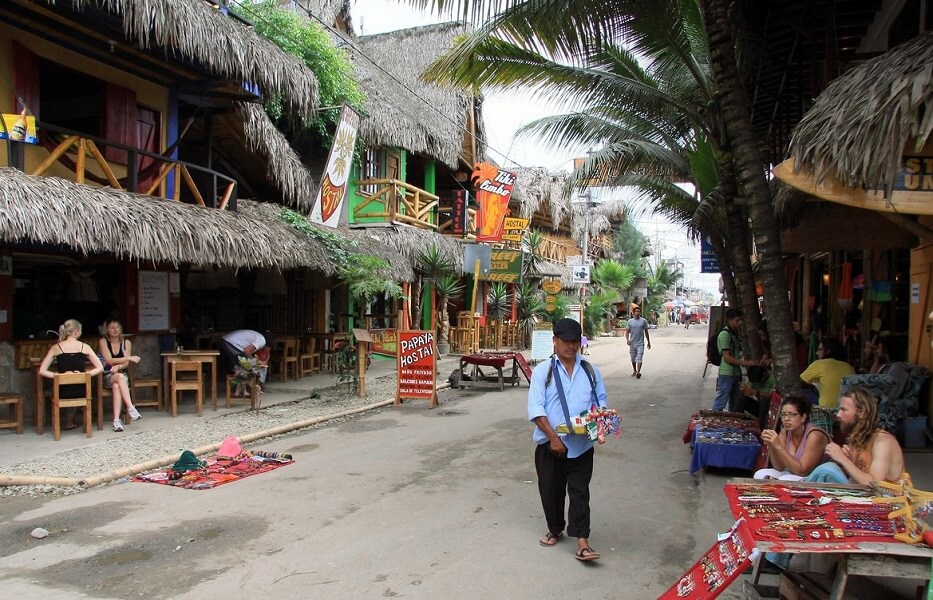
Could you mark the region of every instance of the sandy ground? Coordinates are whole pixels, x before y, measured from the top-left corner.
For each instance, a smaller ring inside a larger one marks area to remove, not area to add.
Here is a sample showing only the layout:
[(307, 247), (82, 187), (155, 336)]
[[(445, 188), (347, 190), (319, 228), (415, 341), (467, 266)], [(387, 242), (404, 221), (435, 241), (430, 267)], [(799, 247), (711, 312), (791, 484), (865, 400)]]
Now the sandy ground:
[[(502, 392), (477, 388), (442, 392), (440, 409), (429, 410), (424, 402), (414, 402), (276, 440), (263, 448), (294, 453), (296, 464), (206, 492), (137, 483), (103, 486), (75, 496), (52, 498), (8, 498), (0, 502), (0, 570), (5, 598), (36, 598), (422, 598), (656, 598), (733, 523), (721, 488), (733, 472), (688, 475), (689, 450), (680, 440), (691, 412), (711, 405), (715, 378), (702, 379), (706, 329), (672, 327), (650, 332), (654, 345), (646, 355), (643, 379), (633, 379), (623, 338), (602, 338), (592, 345), (590, 358), (605, 375), (611, 404), (623, 413), (623, 436), (599, 448), (592, 487), (593, 531), (590, 543), (602, 553), (602, 560), (586, 564), (573, 560), (574, 540), (562, 540), (555, 548), (542, 548), (536, 541), (545, 531), (535, 484), (530, 426), (525, 416), (526, 384)], [(52, 533), (44, 540), (31, 539), (29, 532), (40, 525)], [(739, 598), (739, 581), (720, 598)]]

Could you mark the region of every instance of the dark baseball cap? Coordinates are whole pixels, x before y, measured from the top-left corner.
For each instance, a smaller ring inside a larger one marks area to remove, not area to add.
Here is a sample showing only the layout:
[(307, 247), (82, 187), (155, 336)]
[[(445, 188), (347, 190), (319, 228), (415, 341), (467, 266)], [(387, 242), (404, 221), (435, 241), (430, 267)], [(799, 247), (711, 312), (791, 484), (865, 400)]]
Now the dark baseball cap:
[(553, 335), (563, 341), (581, 341), (582, 332), (580, 323), (573, 319), (569, 318), (563, 318), (553, 325)]

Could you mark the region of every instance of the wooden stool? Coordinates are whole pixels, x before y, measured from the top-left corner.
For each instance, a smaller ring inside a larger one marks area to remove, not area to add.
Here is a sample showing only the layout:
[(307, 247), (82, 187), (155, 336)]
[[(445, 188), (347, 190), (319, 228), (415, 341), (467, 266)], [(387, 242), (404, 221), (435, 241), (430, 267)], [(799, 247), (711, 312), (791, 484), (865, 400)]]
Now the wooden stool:
[(0, 394), (0, 405), (7, 405), (9, 408), (9, 420), (0, 421), (0, 429), (9, 428), (15, 428), (17, 434), (23, 434), (23, 428), (24, 406), (22, 395), (13, 393), (8, 393), (4, 394)]
[[(133, 403), (137, 408), (142, 407), (155, 406), (161, 412), (163, 408), (162, 381), (161, 378), (137, 378), (135, 374), (135, 365), (130, 365), (129, 370)], [(138, 398), (138, 389), (153, 389), (154, 395), (152, 399), (140, 401)]]
[[(226, 374), (226, 408), (231, 408), (233, 405), (234, 398), (239, 398), (232, 395), (231, 390), (232, 386), (234, 385), (235, 375), (231, 374)], [(253, 389), (258, 383), (258, 377), (251, 377), (249, 383), (251, 392), (249, 396), (250, 406), (251, 410), (257, 410), (256, 402), (257, 394)]]

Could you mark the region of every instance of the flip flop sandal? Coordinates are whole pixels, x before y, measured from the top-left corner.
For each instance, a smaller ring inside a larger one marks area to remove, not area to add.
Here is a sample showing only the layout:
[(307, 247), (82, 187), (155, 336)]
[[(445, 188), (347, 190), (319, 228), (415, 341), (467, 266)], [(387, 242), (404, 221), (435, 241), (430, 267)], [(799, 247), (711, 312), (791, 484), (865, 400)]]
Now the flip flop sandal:
[(599, 553), (590, 547), (586, 547), (579, 550), (575, 554), (575, 558), (581, 561), (590, 561), (600, 559), (601, 557)]
[(554, 534), (548, 531), (544, 537), (538, 541), (540, 545), (546, 547), (551, 547), (555, 546), (558, 541), (563, 537), (563, 533)]

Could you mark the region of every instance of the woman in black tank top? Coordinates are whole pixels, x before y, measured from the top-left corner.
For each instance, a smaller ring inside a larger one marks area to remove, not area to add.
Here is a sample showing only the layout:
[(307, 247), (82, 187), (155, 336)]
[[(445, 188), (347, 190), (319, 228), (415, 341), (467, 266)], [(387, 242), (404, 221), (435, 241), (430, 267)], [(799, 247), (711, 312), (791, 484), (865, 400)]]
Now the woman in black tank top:
[(113, 431), (123, 431), (123, 423), (121, 419), (121, 410), (124, 405), (129, 418), (134, 421), (140, 418), (140, 414), (133, 404), (130, 393), (128, 369), (131, 363), (138, 363), (141, 358), (132, 354), (131, 342), (123, 337), (122, 325), (115, 318), (104, 322), (105, 334), (99, 341), (99, 352), (108, 367), (108, 371), (105, 375), (105, 385), (112, 390), (113, 410)]
[[(91, 376), (95, 376), (103, 371), (103, 365), (90, 347), (79, 340), (82, 332), (82, 326), (77, 320), (69, 319), (59, 327), (59, 342), (50, 347), (39, 368), (40, 375), (46, 378), (53, 379), (56, 373), (73, 372), (85, 372), (88, 360), (93, 366), (89, 372)], [(86, 392), (81, 384), (61, 386), (59, 395), (63, 398), (79, 398)], [(67, 409), (65, 413), (64, 430), (75, 429), (74, 417), (76, 409)], [(53, 372), (49, 369), (53, 360), (57, 361), (57, 371)], [(38, 410), (44, 410), (45, 406), (40, 406)]]

